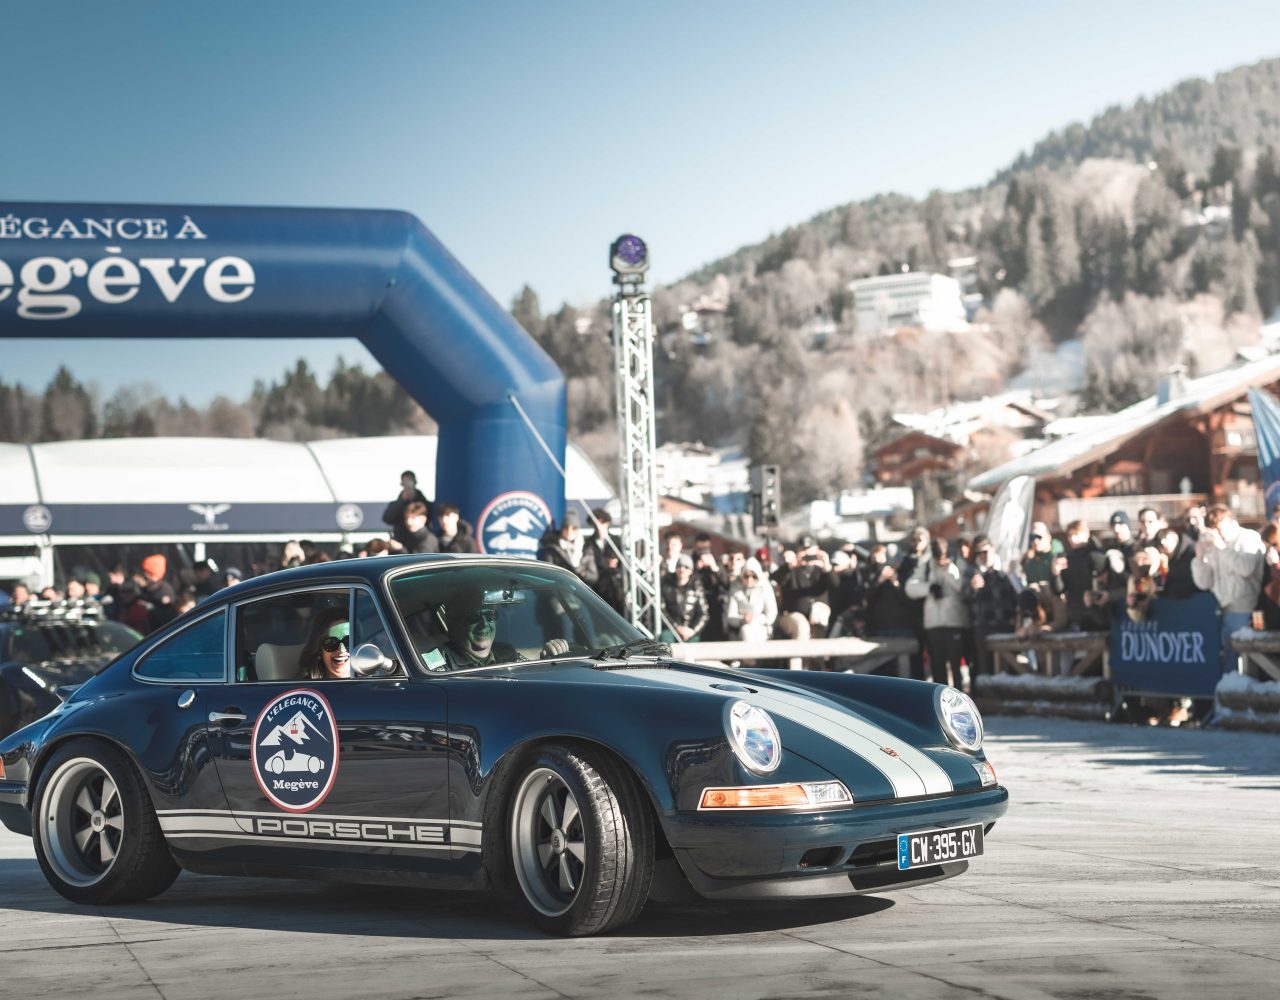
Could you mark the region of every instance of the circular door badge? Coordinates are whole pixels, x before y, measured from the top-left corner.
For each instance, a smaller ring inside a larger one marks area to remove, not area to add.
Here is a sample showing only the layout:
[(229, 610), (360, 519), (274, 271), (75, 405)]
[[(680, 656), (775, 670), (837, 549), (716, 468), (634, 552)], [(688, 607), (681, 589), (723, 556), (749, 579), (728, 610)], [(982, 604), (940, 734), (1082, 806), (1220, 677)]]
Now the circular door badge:
[(251, 744), (252, 767), (259, 786), (270, 801), (281, 809), (291, 812), (309, 812), (322, 803), (332, 788), (339, 764), (337, 728), (329, 704), (322, 694), (309, 690), (299, 689), (280, 694), (265, 706), (254, 725)]

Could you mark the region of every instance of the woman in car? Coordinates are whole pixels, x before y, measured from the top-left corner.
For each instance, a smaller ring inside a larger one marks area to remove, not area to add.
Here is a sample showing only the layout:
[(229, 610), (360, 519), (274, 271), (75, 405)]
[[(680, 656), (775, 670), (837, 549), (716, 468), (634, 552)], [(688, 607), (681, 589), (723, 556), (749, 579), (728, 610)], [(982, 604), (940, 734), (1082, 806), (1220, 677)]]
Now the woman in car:
[(307, 641), (300, 655), (299, 662), (303, 675), (313, 680), (336, 679), (347, 679), (353, 677), (350, 665), (350, 625), (346, 609), (331, 609), (318, 615), (314, 621)]

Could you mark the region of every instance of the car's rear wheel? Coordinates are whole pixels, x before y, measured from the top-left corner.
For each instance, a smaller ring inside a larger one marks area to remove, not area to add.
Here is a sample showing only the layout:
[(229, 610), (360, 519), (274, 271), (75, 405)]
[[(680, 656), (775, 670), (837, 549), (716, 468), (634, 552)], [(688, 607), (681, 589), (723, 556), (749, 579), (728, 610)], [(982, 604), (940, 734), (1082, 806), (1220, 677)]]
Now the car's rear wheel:
[(148, 795), (130, 761), (120, 751), (98, 740), (77, 739), (60, 748), (43, 770), (35, 794), (32, 826), (37, 859), (49, 883), (63, 896), (78, 903), (102, 904), (138, 901), (164, 892), (180, 872), (166, 845)]
[(647, 899), (653, 872), (654, 838), (651, 810), (629, 772), (603, 752), (558, 746), (544, 748), (525, 761), (515, 781), (509, 816), (509, 849), (516, 884), (535, 924), (550, 932), (574, 936), (594, 934), (614, 929), (635, 919)]

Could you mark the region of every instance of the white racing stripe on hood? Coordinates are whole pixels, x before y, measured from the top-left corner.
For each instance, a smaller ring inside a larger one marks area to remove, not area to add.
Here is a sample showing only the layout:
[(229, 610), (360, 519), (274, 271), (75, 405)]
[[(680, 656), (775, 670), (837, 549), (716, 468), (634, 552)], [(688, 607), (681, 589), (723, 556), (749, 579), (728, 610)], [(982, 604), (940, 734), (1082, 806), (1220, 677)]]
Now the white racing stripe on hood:
[[(719, 695), (728, 700), (743, 700), (822, 735), (860, 757), (883, 774), (893, 787), (895, 797), (901, 798), (948, 793), (954, 790), (953, 784), (943, 769), (919, 750), (867, 721), (857, 718), (840, 708), (794, 693), (774, 690), (752, 684), (755, 678), (717, 678), (683, 673), (672, 669), (640, 670), (627, 672), (642, 675), (646, 680)], [(753, 694), (720, 691), (711, 686), (716, 683), (728, 683), (756, 687)], [(883, 752), (880, 748), (888, 746), (898, 752), (898, 758)]]

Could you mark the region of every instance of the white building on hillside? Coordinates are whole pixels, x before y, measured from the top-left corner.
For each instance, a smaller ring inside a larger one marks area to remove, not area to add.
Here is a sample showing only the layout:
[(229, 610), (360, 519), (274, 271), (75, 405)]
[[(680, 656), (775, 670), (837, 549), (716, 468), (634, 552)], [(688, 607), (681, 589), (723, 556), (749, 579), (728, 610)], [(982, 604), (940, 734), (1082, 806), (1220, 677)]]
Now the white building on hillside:
[(908, 272), (853, 280), (848, 287), (853, 294), (857, 332), (862, 335), (879, 333), (905, 326), (920, 327), (932, 332), (962, 331), (968, 327), (960, 283), (955, 278), (927, 272)]

